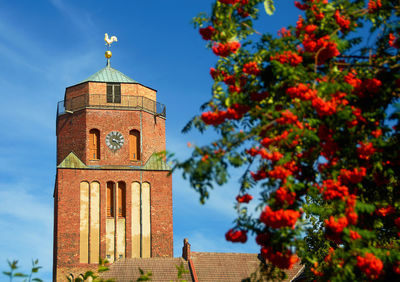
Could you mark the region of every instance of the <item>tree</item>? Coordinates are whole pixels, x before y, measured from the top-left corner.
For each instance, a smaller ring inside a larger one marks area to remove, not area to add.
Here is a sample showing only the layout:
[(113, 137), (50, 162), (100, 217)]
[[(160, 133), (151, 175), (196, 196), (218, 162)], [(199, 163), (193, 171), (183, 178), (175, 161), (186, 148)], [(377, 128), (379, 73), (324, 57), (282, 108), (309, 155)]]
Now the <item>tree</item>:
[[(343, 280), (398, 279), (400, 274), (399, 236), (400, 232), (400, 154), (399, 133), (400, 107), (398, 103), (400, 91), (400, 27), (399, 23), (400, 11), (398, 0), (313, 0), (293, 1), (301, 13), (295, 26), (283, 27), (276, 36), (254, 30), (253, 25), (259, 15), (259, 9), (263, 1), (267, 13), (273, 13), (273, 2), (257, 0), (218, 0), (213, 4), (211, 17), (201, 13), (193, 22), (218, 60), (209, 72), (214, 80), (211, 99), (201, 107), (203, 113), (190, 121), (182, 132), (195, 128), (202, 133), (211, 126), (220, 138), (205, 146), (195, 146), (189, 159), (176, 163), (174, 169), (181, 168), (203, 204), (215, 184), (221, 185), (227, 182), (229, 166), (243, 168), (236, 204), (238, 215), (233, 228), (226, 233), (226, 239), (233, 242), (246, 242), (248, 232), (255, 233), (263, 257), (280, 269), (290, 268), (300, 258), (317, 280)], [(246, 206), (256, 196), (260, 215), (251, 215)], [(255, 195), (251, 188), (262, 187), (260, 195)]]

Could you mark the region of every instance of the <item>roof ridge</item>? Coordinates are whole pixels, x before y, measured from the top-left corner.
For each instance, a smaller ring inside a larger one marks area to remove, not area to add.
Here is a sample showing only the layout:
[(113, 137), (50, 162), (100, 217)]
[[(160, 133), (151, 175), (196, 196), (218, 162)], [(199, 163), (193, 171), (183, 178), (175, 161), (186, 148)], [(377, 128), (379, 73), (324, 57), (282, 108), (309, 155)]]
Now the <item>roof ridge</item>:
[(232, 252), (203, 252), (191, 251), (192, 255), (193, 253), (198, 254), (219, 254), (224, 255), (228, 254), (239, 255), (258, 255), (258, 253), (248, 253)]
[(135, 260), (151, 260), (149, 261), (158, 260), (185, 260), (181, 257), (155, 257), (145, 258), (137, 257), (135, 258), (124, 258), (124, 260), (119, 260), (116, 262), (120, 261)]

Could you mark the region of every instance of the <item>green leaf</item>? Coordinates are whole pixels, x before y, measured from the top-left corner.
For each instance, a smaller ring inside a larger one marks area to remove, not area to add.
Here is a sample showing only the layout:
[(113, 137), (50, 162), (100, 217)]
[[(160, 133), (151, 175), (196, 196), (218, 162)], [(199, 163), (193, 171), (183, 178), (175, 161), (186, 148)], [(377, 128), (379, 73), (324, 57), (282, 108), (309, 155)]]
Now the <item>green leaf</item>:
[(11, 262), (9, 261), (7, 261), (9, 265), (9, 267), (13, 270), (14, 270), (18, 268), (17, 263), (18, 265), (18, 260), (15, 260)]
[(275, 8), (273, 0), (265, 0), (264, 3), (264, 7), (267, 14), (271, 16), (272, 15), (274, 14), (275, 10)]
[(230, 107), (231, 105), (231, 100), (229, 96), (225, 101), (225, 105), (226, 107)]
[(15, 277), (27, 277), (29, 276), (23, 273), (19, 272), (12, 275)]
[(9, 272), (3, 271), (2, 273), (7, 276), (11, 276), (11, 272)]
[(104, 272), (109, 270), (109, 268), (105, 266), (99, 266), (98, 271), (99, 272)]
[(93, 271), (87, 271), (84, 275), (84, 279), (86, 280), (90, 277), (92, 277), (93, 279), (94, 273)]
[(38, 272), (40, 268), (41, 268), (43, 267), (40, 266), (32, 268), (32, 272), (34, 273), (37, 273)]
[(33, 278), (32, 281), (43, 282), (43, 280), (39, 278)]

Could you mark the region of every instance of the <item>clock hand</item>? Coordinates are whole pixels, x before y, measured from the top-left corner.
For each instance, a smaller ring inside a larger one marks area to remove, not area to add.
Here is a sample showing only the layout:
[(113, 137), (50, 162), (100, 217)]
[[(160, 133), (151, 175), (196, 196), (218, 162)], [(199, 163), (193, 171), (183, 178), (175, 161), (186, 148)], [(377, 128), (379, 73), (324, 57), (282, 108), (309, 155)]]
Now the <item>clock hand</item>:
[(112, 139), (113, 142), (119, 145), (123, 144), (122, 140), (114, 139)]

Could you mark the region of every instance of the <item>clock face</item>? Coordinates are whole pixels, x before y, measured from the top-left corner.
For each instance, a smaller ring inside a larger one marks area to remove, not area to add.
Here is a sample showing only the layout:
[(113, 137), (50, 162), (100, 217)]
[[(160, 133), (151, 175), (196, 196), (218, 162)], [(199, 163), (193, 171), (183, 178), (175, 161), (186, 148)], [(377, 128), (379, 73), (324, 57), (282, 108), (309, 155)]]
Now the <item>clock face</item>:
[(124, 138), (122, 134), (120, 132), (116, 131), (113, 131), (106, 135), (106, 143), (109, 148), (114, 151), (118, 150), (119, 149), (123, 146), (124, 142)]

